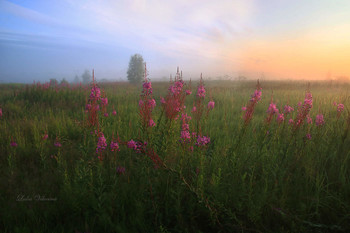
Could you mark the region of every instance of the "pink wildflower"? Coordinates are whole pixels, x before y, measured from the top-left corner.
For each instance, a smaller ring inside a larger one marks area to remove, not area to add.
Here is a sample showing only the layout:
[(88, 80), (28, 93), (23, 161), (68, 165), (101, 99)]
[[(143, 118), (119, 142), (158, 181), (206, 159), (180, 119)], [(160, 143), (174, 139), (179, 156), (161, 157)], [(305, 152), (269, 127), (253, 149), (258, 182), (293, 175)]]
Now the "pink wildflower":
[(198, 136), (196, 145), (199, 146), (204, 146), (210, 143), (210, 138), (206, 136)]
[(162, 97), (160, 97), (160, 102), (163, 104), (167, 103), (166, 102), (164, 98)]
[(149, 100), (148, 99), (148, 104), (151, 109), (153, 109), (156, 105), (156, 101), (153, 99)]
[(107, 117), (110, 115), (106, 112), (105, 114), (104, 112), (104, 116)]
[(125, 167), (118, 166), (116, 169), (116, 172), (120, 175), (124, 174), (126, 169), (125, 168)]
[(156, 125), (154, 121), (152, 120), (154, 119), (150, 119), (149, 122), (149, 127), (154, 127)]
[(106, 149), (107, 145), (106, 138), (105, 138), (103, 133), (101, 132), (99, 137), (98, 140), (96, 151), (96, 153), (100, 153)]
[(209, 101), (208, 106), (209, 111), (210, 110), (214, 108), (215, 104), (215, 102), (213, 101)]
[(144, 103), (142, 99), (140, 99), (139, 102), (139, 106), (141, 109)]
[(92, 106), (91, 104), (86, 104), (85, 110), (86, 109), (87, 110), (91, 110)]
[(204, 87), (202, 84), (198, 86), (197, 92), (197, 96), (201, 98), (204, 98), (205, 96), (205, 92), (206, 92)]
[(103, 106), (107, 106), (108, 104), (108, 100), (106, 96), (105, 98), (101, 98), (101, 102)]
[(276, 104), (272, 103), (271, 102), (268, 108), (267, 113), (271, 114), (272, 115), (273, 115), (279, 112), (279, 111), (276, 106)]
[(322, 114), (318, 114), (316, 117), (315, 124), (316, 122), (316, 126), (321, 126), (325, 124), (324, 117)]
[(17, 147), (18, 146), (16, 142), (12, 141), (11, 140), (10, 146), (13, 147)]
[(0, 116), (1, 118), (3, 114), (2, 109), (1, 107), (0, 109)]
[(47, 133), (43, 135), (42, 140), (44, 141), (48, 138), (48, 134)]
[(114, 115), (116, 115), (116, 110), (113, 110), (112, 115), (116, 116)]
[(186, 90), (186, 95), (191, 95), (192, 93), (192, 91), (190, 90)]
[(143, 92), (145, 95), (149, 95), (152, 94), (152, 87), (151, 82), (149, 82), (146, 78), (146, 80), (143, 84)]
[(293, 111), (295, 110), (291, 107), (292, 106), (286, 105), (284, 107), (284, 114), (286, 114), (286, 115), (292, 112)]
[(193, 106), (191, 113), (192, 112), (196, 112), (197, 108), (196, 110), (196, 106)]
[(293, 119), (289, 119), (289, 124), (293, 124), (294, 122), (294, 120)]
[(244, 105), (241, 109), (242, 111), (246, 111), (247, 109), (246, 105), (245, 107)]
[(307, 115), (307, 122), (308, 124), (312, 124), (313, 122), (311, 117), (309, 116), (311, 115)]
[(131, 139), (127, 144), (127, 147), (132, 149), (136, 149), (137, 147), (136, 142)]
[(337, 112), (341, 113), (344, 109), (344, 105), (340, 103), (340, 104), (337, 105)]
[(185, 142), (190, 140), (190, 135), (189, 131), (181, 131), (181, 136), (180, 136), (182, 140), (181, 141), (181, 142)]
[(309, 140), (313, 139), (312, 138), (311, 134), (307, 133), (309, 134), (306, 134), (306, 138)]
[(54, 144), (55, 147), (61, 147), (62, 146), (60, 142), (58, 141), (57, 140)]
[(285, 114), (281, 113), (279, 115), (278, 113), (277, 119), (276, 119), (279, 124), (283, 122), (284, 120), (284, 115)]
[(116, 142), (114, 142), (112, 141), (110, 145), (111, 151), (120, 151), (119, 146), (120, 145)]

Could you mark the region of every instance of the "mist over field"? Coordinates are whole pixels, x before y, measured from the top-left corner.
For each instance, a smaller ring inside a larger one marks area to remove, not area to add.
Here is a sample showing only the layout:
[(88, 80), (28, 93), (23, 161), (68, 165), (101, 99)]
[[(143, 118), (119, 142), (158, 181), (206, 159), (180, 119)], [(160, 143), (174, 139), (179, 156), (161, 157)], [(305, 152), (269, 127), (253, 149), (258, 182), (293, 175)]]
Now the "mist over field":
[(350, 23), (350, 2), (345, 0), (335, 1), (271, 1), (265, 2), (253, 0), (243, 1), (233, 1), (223, 0), (218, 2), (206, 1), (186, 1), (166, 2), (157, 0), (109, 1), (38, 1), (2, 0), (0, 4), (0, 82), (19, 82), (30, 83), (34, 80), (43, 82), (52, 79), (73, 81), (74, 77), (83, 73), (85, 69), (95, 69), (98, 79), (121, 80), (126, 81), (126, 72), (130, 56), (137, 53), (142, 55), (149, 68), (151, 79), (163, 79), (175, 74), (175, 67), (180, 66), (187, 78), (198, 79), (201, 73), (206, 77), (217, 79), (221, 77), (232, 78), (243, 76), (252, 79), (264, 77), (268, 79), (298, 79), (302, 80), (345, 79), (349, 77)]

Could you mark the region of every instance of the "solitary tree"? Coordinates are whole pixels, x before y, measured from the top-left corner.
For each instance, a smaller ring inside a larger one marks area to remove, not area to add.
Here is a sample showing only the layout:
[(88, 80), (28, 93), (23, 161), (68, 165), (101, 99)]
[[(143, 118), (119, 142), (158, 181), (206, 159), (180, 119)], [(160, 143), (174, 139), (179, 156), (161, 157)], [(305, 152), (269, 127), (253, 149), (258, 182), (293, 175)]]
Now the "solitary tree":
[(141, 82), (144, 75), (144, 62), (143, 58), (140, 54), (136, 54), (132, 56), (131, 56), (127, 73), (127, 77), (130, 83), (137, 83)]
[(90, 82), (92, 78), (92, 77), (89, 70), (85, 70), (83, 74), (82, 75), (82, 79), (84, 84), (86, 84), (90, 83)]
[(79, 77), (80, 76), (76, 75), (75, 76), (73, 83), (80, 83), (81, 82)]

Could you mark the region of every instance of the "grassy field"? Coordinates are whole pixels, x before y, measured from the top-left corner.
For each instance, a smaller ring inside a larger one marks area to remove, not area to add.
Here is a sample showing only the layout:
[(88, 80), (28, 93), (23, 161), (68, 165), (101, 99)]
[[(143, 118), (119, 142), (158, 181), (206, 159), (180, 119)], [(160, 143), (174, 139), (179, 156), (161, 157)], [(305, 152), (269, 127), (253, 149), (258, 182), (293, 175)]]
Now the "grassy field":
[[(146, 82), (137, 86), (126, 83), (111, 83), (86, 86), (54, 87), (44, 84), (0, 86), (0, 232), (350, 232), (350, 122), (350, 85), (344, 83), (289, 81), (261, 81), (259, 86), (256, 81), (212, 81), (184, 83), (178, 80), (172, 83), (159, 82)], [(286, 105), (294, 109), (289, 113), (284, 110)]]

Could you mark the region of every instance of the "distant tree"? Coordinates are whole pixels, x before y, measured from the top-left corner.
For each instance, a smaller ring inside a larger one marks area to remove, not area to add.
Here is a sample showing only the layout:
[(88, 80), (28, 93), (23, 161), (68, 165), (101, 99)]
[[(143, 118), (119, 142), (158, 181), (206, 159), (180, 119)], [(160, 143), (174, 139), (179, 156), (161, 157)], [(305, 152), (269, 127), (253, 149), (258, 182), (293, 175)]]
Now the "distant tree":
[(60, 85), (68, 85), (68, 81), (64, 78), (63, 78), (60, 83)]
[(144, 62), (143, 58), (140, 54), (136, 54), (132, 56), (131, 56), (127, 73), (127, 77), (130, 83), (137, 83), (141, 82), (144, 75)]
[(82, 79), (84, 84), (87, 84), (91, 82), (92, 80), (92, 76), (89, 70), (86, 69), (82, 75)]
[(73, 82), (76, 83), (80, 83), (81, 81), (78, 75), (76, 75)]
[(52, 78), (51, 80), (50, 78), (50, 85), (51, 87), (54, 86), (58, 85), (58, 83), (57, 79)]

